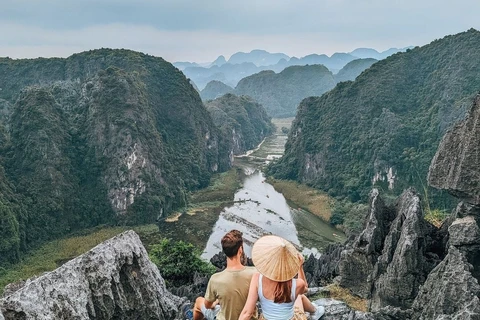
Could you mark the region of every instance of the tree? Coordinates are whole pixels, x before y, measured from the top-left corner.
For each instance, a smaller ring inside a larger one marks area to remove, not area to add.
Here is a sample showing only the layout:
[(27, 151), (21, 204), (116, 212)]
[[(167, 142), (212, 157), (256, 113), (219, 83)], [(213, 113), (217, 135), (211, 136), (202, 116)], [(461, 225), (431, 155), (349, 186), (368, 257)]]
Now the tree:
[(180, 285), (194, 281), (193, 280), (193, 276), (195, 272), (211, 275), (215, 272), (215, 268), (207, 262), (203, 261), (200, 257), (200, 253), (197, 248), (195, 248), (193, 244), (182, 241), (178, 241), (176, 242), (169, 239), (163, 239), (160, 243), (152, 246), (149, 254), (150, 258), (157, 266), (167, 283), (171, 285)]

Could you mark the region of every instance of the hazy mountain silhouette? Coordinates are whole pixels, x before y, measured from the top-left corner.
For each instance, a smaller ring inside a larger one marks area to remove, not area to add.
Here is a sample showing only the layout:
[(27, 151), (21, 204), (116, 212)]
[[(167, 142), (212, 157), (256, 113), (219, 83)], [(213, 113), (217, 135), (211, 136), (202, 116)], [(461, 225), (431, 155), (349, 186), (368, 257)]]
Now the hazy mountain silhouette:
[(206, 67), (202, 67), (199, 63), (179, 62), (173, 64), (178, 68), (202, 90), (208, 82), (215, 80), (220, 81), (234, 88), (240, 79), (265, 70), (271, 70), (278, 73), (290, 66), (299, 66), (321, 64), (328, 68), (331, 72), (335, 74), (346, 65), (350, 62), (359, 58), (373, 58), (379, 60), (392, 54), (401, 51), (405, 51), (407, 48), (399, 49), (393, 48), (381, 53), (373, 49), (365, 48), (361, 48), (355, 50), (350, 53), (335, 53), (330, 57), (324, 54), (311, 54), (300, 58), (294, 57), (290, 57), (283, 53), (270, 53), (264, 50), (252, 50), (250, 53), (238, 52), (234, 54), (225, 63), (225, 56), (220, 56)]

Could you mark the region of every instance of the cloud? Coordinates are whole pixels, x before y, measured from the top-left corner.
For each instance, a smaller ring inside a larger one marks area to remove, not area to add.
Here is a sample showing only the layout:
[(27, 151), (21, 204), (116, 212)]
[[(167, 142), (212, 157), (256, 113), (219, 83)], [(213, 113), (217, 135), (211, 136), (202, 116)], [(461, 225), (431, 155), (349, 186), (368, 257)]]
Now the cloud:
[(380, 50), (411, 45), (422, 45), (445, 35), (465, 31), (471, 27), (480, 28), (480, 20), (476, 17), (480, 9), (480, 0), (460, 0), (456, 2), (441, 0), (394, 0), (390, 1), (380, 0), (261, 0), (226, 1), (222, 0), (196, 1), (182, 0), (84, 0), (80, 1), (60, 0), (3, 0), (0, 15), (0, 56), (25, 57), (48, 56), (65, 56), (80, 51), (102, 47), (127, 48), (161, 56), (169, 60), (211, 61), (221, 54), (228, 56), (238, 51), (249, 51), (257, 48), (300, 56), (315, 52), (331, 54), (337, 51), (350, 51), (357, 47), (372, 47)]

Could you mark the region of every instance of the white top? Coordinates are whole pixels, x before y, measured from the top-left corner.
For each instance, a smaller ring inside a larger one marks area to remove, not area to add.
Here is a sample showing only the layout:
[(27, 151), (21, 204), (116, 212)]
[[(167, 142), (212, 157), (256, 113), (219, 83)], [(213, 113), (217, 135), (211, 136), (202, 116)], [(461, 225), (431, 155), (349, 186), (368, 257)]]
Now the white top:
[(285, 303), (276, 303), (273, 301), (266, 298), (263, 294), (263, 290), (262, 283), (263, 276), (261, 273), (259, 277), (258, 290), (258, 295), (263, 316), (267, 320), (289, 320), (293, 318), (294, 312), (294, 307), (296, 287), (296, 279), (292, 279), (291, 302)]

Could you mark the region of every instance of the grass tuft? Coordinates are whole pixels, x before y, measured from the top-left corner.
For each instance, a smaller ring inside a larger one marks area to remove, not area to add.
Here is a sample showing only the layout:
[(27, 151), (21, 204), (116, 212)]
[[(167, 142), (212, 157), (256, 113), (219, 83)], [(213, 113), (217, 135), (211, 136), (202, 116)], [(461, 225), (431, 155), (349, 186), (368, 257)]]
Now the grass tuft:
[(275, 190), (283, 194), (286, 199), (292, 202), (296, 205), (316, 215), (326, 222), (329, 222), (332, 214), (332, 200), (326, 193), (299, 183), (294, 181), (286, 180), (282, 180), (269, 178), (268, 182), (274, 186)]

